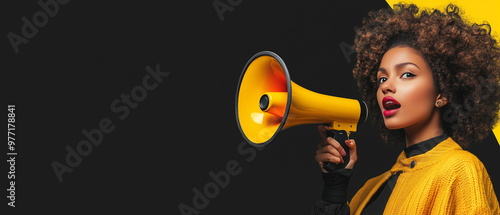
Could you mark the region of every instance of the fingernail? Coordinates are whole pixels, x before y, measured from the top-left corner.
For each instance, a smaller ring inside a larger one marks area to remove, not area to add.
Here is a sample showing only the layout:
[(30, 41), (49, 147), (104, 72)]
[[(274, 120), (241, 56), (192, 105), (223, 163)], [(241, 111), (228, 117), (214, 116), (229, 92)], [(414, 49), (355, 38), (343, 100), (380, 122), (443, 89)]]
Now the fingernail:
[(346, 140), (346, 144), (352, 144), (352, 141), (350, 140)]
[(344, 150), (342, 149), (340, 153), (342, 156), (345, 156), (346, 154)]

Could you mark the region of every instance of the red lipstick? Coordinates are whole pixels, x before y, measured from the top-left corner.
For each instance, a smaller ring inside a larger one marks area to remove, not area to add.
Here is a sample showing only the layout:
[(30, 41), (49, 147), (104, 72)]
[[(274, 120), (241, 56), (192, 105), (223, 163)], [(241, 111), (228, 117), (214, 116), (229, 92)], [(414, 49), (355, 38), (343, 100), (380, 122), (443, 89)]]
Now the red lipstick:
[(383, 98), (382, 103), (384, 109), (383, 111), (383, 115), (387, 117), (390, 116), (394, 115), (397, 112), (401, 106), (395, 99), (389, 96)]

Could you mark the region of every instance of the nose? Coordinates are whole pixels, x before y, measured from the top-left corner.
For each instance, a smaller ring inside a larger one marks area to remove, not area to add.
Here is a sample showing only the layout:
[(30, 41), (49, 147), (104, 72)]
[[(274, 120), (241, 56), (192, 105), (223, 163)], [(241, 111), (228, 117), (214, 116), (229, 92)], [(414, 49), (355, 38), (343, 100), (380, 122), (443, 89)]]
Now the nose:
[(394, 86), (394, 85), (390, 79), (388, 79), (380, 85), (381, 91), (382, 89), (383, 94), (386, 94), (390, 92), (391, 93), (395, 93), (396, 91), (395, 87)]

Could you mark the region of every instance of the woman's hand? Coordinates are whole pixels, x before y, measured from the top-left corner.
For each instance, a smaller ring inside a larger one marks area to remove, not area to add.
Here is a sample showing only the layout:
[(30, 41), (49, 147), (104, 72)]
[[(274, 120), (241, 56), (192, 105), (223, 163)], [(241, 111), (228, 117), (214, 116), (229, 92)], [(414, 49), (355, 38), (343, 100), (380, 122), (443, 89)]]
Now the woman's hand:
[[(326, 137), (326, 131), (332, 129), (328, 126), (324, 125), (319, 125), (318, 129), (322, 138), (322, 142), (318, 145), (318, 149), (316, 152), (315, 160), (319, 163), (321, 170), (325, 173), (329, 173), (323, 167), (323, 162), (329, 162), (337, 164), (343, 162), (348, 162), (341, 159), (345, 154), (345, 152), (341, 145), (332, 137)], [(350, 160), (348, 164), (345, 168), (348, 169), (352, 169), (357, 159), (356, 147), (354, 139), (348, 139), (345, 143), (349, 148), (350, 156)]]

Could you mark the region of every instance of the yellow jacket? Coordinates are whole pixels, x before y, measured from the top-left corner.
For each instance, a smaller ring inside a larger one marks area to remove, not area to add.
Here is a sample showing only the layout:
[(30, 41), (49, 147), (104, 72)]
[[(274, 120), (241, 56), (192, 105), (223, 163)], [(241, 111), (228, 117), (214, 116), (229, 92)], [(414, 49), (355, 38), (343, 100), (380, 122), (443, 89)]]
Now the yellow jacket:
[[(448, 138), (426, 153), (407, 158), (404, 152), (400, 154), (395, 165), (389, 171), (369, 180), (365, 184), (355, 195), (349, 205), (352, 214), (360, 214), (372, 196), (389, 177), (399, 171), (403, 171), (400, 175), (384, 210), (384, 214), (489, 214), (500, 214), (499, 204), (488, 174), (483, 164), (473, 154), (464, 150), (450, 138)], [(415, 166), (411, 168), (411, 162), (415, 160)]]

